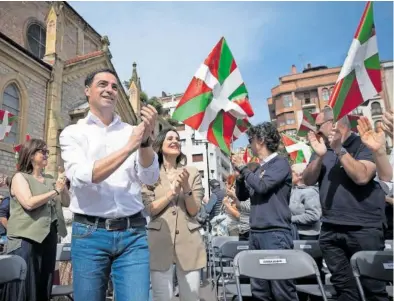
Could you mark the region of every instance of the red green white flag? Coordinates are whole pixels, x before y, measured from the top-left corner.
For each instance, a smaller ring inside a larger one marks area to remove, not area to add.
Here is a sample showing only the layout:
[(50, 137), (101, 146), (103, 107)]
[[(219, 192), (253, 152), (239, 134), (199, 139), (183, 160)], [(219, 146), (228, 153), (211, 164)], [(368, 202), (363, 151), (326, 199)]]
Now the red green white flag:
[(238, 67), (228, 46), (226, 41), (223, 37), (214, 48), (197, 71), (183, 96), (179, 102), (173, 114), (172, 118), (184, 123), (197, 131), (210, 142), (229, 154), (232, 141), (248, 128), (247, 118), (251, 118), (254, 114), (253, 110), (249, 102), (248, 93)]
[(302, 137), (306, 137), (309, 131), (311, 131), (315, 132), (316, 130), (315, 122), (317, 114), (311, 114), (307, 109), (300, 111), (297, 112), (297, 119), (298, 127), (297, 136)]
[(17, 120), (17, 116), (14, 115), (9, 112), (4, 110), (0, 110), (0, 141), (7, 137), (9, 133), (11, 130), (13, 123)]
[(294, 163), (308, 163), (310, 159), (311, 155), (311, 151), (310, 147), (306, 144), (288, 136), (284, 134), (282, 134), (282, 140), (285, 147), (286, 151), (289, 155), (291, 159)]
[(338, 120), (352, 111), (364, 102), (376, 96), (382, 89), (380, 65), (374, 21), (373, 12), (373, 2), (368, 2), (365, 9), (345, 61), (338, 78), (329, 101), (329, 105), (333, 110), (335, 120)]
[(246, 132), (251, 125), (248, 119), (246, 118), (242, 119), (237, 119), (235, 128), (234, 129), (233, 137), (233, 141), (237, 140), (242, 133)]
[(254, 156), (250, 148), (248, 147), (247, 146), (244, 152), (243, 159), (245, 163), (254, 162), (259, 163), (260, 161), (258, 157)]
[(357, 124), (358, 124), (357, 121), (360, 117), (359, 115), (347, 115), (348, 119), (349, 119), (351, 131), (356, 132), (354, 133), (358, 133)]

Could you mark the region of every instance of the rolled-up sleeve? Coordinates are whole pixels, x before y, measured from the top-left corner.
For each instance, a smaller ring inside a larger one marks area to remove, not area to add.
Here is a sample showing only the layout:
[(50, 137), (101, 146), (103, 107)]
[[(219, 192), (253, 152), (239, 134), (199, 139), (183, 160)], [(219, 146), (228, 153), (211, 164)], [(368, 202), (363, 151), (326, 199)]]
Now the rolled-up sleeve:
[(135, 156), (134, 157), (135, 162), (134, 163), (136, 166), (136, 170), (138, 179), (144, 184), (147, 185), (153, 185), (158, 181), (159, 177), (159, 168), (158, 157), (156, 153), (155, 152), (154, 158), (152, 164), (148, 167), (144, 167), (140, 164), (139, 159), (139, 152), (137, 151)]
[(59, 140), (61, 151), (61, 156), (64, 162), (64, 165), (66, 176), (71, 182), (71, 186), (76, 188), (80, 188), (86, 185), (92, 184), (92, 176), (94, 164), (95, 162), (87, 158), (83, 149), (83, 144), (78, 137), (77, 133), (73, 133), (73, 127), (71, 126), (64, 129), (60, 136)]

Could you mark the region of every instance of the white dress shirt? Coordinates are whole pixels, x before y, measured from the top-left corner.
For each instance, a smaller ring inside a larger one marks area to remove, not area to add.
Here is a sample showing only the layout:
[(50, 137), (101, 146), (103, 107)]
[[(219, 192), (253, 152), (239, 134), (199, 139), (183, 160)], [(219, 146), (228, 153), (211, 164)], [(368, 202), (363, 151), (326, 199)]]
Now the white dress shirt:
[(278, 155), (278, 154), (279, 153), (275, 152), (273, 153), (267, 157), (263, 160), (262, 159), (261, 166), (262, 166), (267, 163)]
[(70, 210), (75, 213), (107, 218), (116, 218), (128, 216), (138, 213), (144, 209), (141, 196), (141, 184), (152, 185), (158, 181), (159, 175), (159, 166), (156, 154), (151, 167), (145, 168), (139, 164), (138, 151), (134, 153), (112, 174), (106, 179), (98, 184), (92, 183), (92, 172), (95, 161), (99, 160), (120, 149), (127, 143), (134, 127), (121, 121), (119, 116), (115, 115), (114, 119), (110, 125), (106, 126), (95, 116), (90, 111), (86, 118), (79, 120), (77, 124), (71, 125), (65, 128), (60, 135), (61, 154), (64, 164), (66, 175), (71, 183), (70, 193), (71, 197)]

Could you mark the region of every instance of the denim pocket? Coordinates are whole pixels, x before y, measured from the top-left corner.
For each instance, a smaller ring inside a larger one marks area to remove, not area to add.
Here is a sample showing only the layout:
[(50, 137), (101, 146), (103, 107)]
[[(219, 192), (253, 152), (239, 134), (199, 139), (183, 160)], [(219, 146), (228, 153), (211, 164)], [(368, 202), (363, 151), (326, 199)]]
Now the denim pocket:
[(132, 227), (126, 230), (133, 234), (144, 235), (148, 234), (147, 233), (147, 229), (146, 226), (135, 226), (137, 227)]
[(97, 225), (89, 225), (76, 222), (73, 222), (72, 227), (72, 237), (77, 238), (87, 238), (97, 230)]

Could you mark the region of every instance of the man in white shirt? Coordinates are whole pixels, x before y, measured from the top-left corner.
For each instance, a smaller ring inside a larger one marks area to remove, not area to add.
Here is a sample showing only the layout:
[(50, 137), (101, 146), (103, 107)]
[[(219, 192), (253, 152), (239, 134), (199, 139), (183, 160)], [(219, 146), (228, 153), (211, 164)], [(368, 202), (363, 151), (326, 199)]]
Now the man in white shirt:
[(79, 120), (77, 124), (66, 127), (60, 136), (61, 155), (65, 165), (66, 175), (71, 183), (71, 197), (70, 210), (74, 213), (71, 250), (72, 254), (74, 301), (105, 301), (106, 290), (110, 274), (114, 285), (114, 291), (117, 301), (147, 301), (149, 297), (150, 278), (149, 273), (149, 253), (145, 228), (146, 220), (142, 213), (141, 184), (152, 185), (157, 182), (159, 175), (158, 159), (151, 146), (151, 137), (157, 117), (157, 111), (151, 106), (144, 106), (141, 111), (141, 123), (134, 127), (121, 121), (115, 110), (119, 84), (114, 72), (110, 70), (100, 70), (88, 75), (85, 81), (85, 93), (89, 102), (90, 110), (86, 118)]

